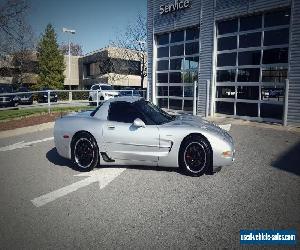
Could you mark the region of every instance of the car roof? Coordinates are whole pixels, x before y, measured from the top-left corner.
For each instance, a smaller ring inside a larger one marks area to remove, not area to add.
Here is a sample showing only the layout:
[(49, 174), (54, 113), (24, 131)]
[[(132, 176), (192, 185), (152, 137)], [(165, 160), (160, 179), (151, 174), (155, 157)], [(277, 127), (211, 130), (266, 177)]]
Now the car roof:
[(119, 96), (112, 98), (106, 101), (110, 103), (120, 101), (126, 102), (133, 103), (142, 99), (143, 99), (142, 97), (134, 96)]

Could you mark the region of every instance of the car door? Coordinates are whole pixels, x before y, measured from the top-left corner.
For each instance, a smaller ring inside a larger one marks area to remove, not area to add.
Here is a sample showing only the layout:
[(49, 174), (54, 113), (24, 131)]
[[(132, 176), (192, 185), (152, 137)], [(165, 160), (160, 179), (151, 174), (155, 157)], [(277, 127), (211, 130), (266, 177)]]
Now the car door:
[(159, 154), (159, 131), (157, 125), (147, 125), (144, 127), (138, 127), (133, 124), (133, 122), (136, 118), (140, 118), (141, 120), (145, 120), (142, 114), (137, 111), (131, 103), (122, 101), (116, 101), (110, 103), (108, 114), (108, 118), (104, 127), (103, 128), (103, 140), (105, 144), (105, 149), (108, 156), (115, 160), (124, 160), (136, 165), (142, 164), (153, 165), (157, 165)]

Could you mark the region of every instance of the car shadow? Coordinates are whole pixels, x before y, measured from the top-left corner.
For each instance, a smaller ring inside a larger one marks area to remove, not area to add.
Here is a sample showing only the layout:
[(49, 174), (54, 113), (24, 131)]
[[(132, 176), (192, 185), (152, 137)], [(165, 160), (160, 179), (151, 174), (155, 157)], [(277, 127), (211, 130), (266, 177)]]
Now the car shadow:
[(293, 147), (286, 152), (279, 156), (272, 164), (272, 166), (281, 170), (293, 173), (293, 174), (300, 175), (300, 169), (299, 165), (300, 159), (300, 142), (299, 142), (293, 146)]
[[(74, 166), (71, 160), (61, 157), (58, 153), (55, 147), (54, 147), (46, 153), (46, 158), (52, 163), (56, 166), (67, 167), (74, 169)], [(182, 174), (179, 169), (180, 168), (170, 167), (165, 167), (147, 166), (126, 166), (127, 169), (133, 169), (149, 171), (156, 171), (173, 172), (180, 173)], [(106, 164), (99, 166), (99, 168), (109, 168), (113, 167), (120, 168), (124, 166), (114, 165), (104, 165)], [(77, 168), (76, 171), (79, 171)]]
[(56, 166), (68, 167), (72, 169), (74, 169), (72, 161), (68, 159), (61, 157), (58, 153), (55, 147), (54, 147), (46, 153), (46, 158), (52, 163)]

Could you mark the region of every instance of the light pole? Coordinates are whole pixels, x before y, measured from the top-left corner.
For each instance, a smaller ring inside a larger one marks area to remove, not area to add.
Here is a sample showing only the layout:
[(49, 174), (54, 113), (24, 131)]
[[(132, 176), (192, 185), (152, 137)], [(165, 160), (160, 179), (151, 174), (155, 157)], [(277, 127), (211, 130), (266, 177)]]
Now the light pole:
[[(71, 89), (71, 54), (70, 41), (70, 37), (68, 34), (68, 72), (69, 86), (70, 91)], [(71, 34), (75, 34), (76, 32), (75, 30), (67, 29), (68, 28), (63, 28), (63, 32), (66, 33)]]

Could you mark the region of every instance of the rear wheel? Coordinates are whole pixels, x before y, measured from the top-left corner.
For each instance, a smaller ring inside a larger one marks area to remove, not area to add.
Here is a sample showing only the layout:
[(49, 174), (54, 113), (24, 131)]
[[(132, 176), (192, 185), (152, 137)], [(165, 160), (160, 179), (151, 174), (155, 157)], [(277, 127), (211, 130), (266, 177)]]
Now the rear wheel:
[(74, 163), (76, 168), (81, 171), (90, 171), (95, 167), (98, 165), (99, 157), (99, 152), (97, 144), (93, 136), (86, 132), (82, 132), (75, 137), (72, 142), (72, 159)]
[(212, 151), (208, 142), (204, 137), (193, 135), (188, 137), (182, 142), (179, 153), (179, 162), (180, 166), (185, 173), (192, 176), (199, 176), (203, 174), (210, 168), (211, 164), (211, 157)]

